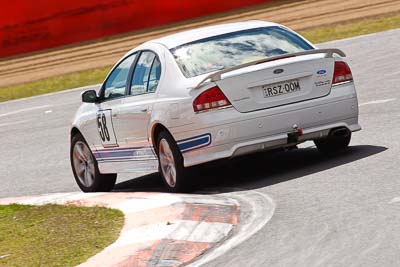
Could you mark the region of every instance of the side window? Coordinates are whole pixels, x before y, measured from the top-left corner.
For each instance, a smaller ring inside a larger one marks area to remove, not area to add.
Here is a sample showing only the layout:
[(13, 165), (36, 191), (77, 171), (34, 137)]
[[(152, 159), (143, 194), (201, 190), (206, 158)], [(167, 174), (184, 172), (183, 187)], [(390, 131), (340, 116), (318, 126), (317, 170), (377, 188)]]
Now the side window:
[(160, 75), (161, 69), (159, 61), (153, 52), (145, 51), (141, 55), (136, 65), (132, 78), (130, 94), (133, 95), (137, 95), (146, 93), (150, 92), (154, 92), (157, 86)]
[(161, 70), (161, 65), (159, 60), (157, 59), (159, 58), (155, 58), (153, 62), (153, 63), (150, 74), (148, 84), (148, 92), (155, 92), (156, 89), (159, 81), (160, 80)]
[(129, 73), (131, 66), (135, 59), (137, 54), (136, 53), (129, 56), (120, 63), (112, 72), (109, 76), (105, 84), (104, 89), (104, 99), (108, 100), (124, 96), (125, 94), (125, 90)]

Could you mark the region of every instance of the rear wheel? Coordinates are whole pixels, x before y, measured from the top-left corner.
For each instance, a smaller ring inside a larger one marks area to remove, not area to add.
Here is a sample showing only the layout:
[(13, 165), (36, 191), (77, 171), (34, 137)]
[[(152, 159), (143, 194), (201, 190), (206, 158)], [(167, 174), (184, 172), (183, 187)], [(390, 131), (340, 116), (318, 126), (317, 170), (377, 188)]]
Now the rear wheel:
[(78, 185), (83, 192), (107, 192), (112, 190), (115, 184), (117, 176), (116, 174), (101, 174), (99, 171), (97, 162), (90, 149), (81, 134), (76, 134), (72, 139), (70, 153), (70, 157), (71, 165), (75, 179)]
[(334, 133), (325, 138), (319, 139), (314, 140), (314, 142), (319, 151), (323, 152), (324, 153), (332, 153), (337, 152), (343, 150), (348, 147), (349, 144), (351, 139), (351, 132), (348, 130), (340, 130), (345, 132), (337, 132), (337, 134)]
[(183, 158), (181, 153), (175, 141), (171, 135), (166, 131), (162, 131), (157, 137), (157, 152), (159, 161), (160, 171), (161, 176), (165, 185), (170, 192), (183, 192), (186, 188), (186, 182), (184, 177), (185, 171), (183, 164)]

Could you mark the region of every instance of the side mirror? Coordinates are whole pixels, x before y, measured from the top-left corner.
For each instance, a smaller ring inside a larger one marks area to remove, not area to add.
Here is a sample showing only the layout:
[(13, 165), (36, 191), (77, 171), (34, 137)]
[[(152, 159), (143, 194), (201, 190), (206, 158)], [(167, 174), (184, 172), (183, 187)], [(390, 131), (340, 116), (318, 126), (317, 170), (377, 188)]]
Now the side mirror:
[(81, 96), (82, 96), (82, 102), (87, 103), (96, 103), (98, 100), (97, 94), (95, 90), (87, 90), (89, 91), (84, 91)]

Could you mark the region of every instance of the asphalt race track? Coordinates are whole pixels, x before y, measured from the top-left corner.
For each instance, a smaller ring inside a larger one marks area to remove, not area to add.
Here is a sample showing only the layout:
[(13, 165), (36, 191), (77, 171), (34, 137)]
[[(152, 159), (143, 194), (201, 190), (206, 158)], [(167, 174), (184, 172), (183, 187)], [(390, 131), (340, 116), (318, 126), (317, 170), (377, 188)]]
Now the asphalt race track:
[[(222, 165), (204, 167), (194, 183), (196, 190), (204, 195), (218, 192), (255, 191), (268, 195), (276, 204), (275, 212), (270, 221), (250, 239), (227, 251), (220, 257), (206, 264), (208, 266), (399, 266), (400, 261), (400, 53), (398, 42), (400, 38), (400, 29), (391, 31), (323, 44), (319, 47), (336, 47), (344, 50), (348, 55), (359, 95), (361, 132), (354, 133), (350, 149), (337, 155), (323, 156), (309, 143), (303, 144), (303, 148), (285, 153), (279, 152), (261, 154), (241, 159)], [(10, 102), (0, 104), (0, 142), (1, 148), (0, 197), (28, 195), (42, 193), (78, 191), (69, 164), (69, 142), (68, 131), (70, 121), (79, 103), (81, 89), (66, 92)], [(132, 180), (127, 175), (116, 187), (117, 191), (163, 190), (156, 174), (148, 177)]]

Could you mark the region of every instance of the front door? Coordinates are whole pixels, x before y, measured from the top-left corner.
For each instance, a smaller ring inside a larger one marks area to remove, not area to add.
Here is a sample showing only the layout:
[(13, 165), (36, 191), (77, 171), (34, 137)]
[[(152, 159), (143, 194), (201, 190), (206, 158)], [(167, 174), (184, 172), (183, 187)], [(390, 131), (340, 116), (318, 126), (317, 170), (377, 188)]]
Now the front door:
[(138, 171), (157, 170), (158, 164), (151, 142), (149, 144), (148, 127), (150, 122), (153, 104), (156, 99), (156, 90), (161, 74), (161, 66), (160, 61), (156, 54), (150, 51), (143, 51), (140, 54), (131, 76), (128, 82), (128, 95), (124, 98), (118, 106), (118, 111), (113, 112), (112, 118), (117, 135), (118, 142), (120, 147), (124, 147), (124, 156), (131, 156), (124, 159), (134, 161), (130, 166), (130, 171)]
[(97, 142), (94, 143), (96, 148), (95, 156), (99, 163), (106, 162), (110, 162), (121, 159), (120, 147), (124, 145), (124, 139), (121, 135), (119, 129), (123, 128), (118, 119), (119, 109), (126, 95), (128, 80), (132, 71), (132, 67), (135, 61), (137, 54), (135, 53), (129, 56), (128, 56), (118, 63), (110, 73), (102, 87), (100, 94), (101, 101), (96, 105), (95, 124), (97, 128), (96, 130), (98, 135)]
[(129, 82), (129, 88), (127, 97), (123, 100), (119, 110), (118, 118), (121, 122), (120, 134), (130, 146), (137, 147), (149, 146), (148, 126), (150, 121), (153, 104), (156, 99), (156, 95), (155, 93), (160, 76), (161, 70), (160, 62), (157, 56), (153, 52), (147, 51), (143, 51), (140, 55), (135, 67), (131, 78)]

